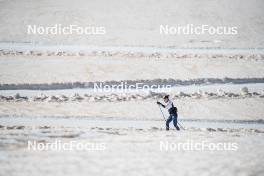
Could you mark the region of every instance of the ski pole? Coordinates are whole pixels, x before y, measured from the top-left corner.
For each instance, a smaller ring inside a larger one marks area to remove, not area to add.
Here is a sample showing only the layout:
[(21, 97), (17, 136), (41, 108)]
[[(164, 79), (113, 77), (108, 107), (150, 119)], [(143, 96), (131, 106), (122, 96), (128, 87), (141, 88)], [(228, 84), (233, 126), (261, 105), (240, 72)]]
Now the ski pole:
[(177, 122), (179, 126), (183, 129), (185, 128), (178, 122)]
[(161, 108), (160, 105), (158, 105), (163, 117), (164, 121), (166, 121), (165, 117)]

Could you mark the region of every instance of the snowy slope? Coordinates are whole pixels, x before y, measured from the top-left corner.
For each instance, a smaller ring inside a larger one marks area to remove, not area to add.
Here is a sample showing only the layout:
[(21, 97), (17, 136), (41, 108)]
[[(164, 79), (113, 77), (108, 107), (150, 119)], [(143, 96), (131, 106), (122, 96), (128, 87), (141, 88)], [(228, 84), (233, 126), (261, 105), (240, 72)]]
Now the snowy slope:
[[(30, 0), (26, 1), (16, 0), (2, 0), (0, 3), (1, 10), (0, 11), (0, 42), (18, 42), (23, 43), (46, 44), (90, 45), (97, 46), (151, 46), (174, 47), (180, 48), (185, 47), (211, 47), (234, 48), (263, 48), (264, 44), (263, 38), (264, 32), (264, 17), (263, 13), (264, 3), (262, 0), (213, 0), (203, 0), (199, 1), (193, 0), (169, 0), (165, 1), (153, 0), (115, 0), (110, 2), (107, 0), (99, 0), (95, 1), (79, 0), (74, 1), (66, 0), (50, 0), (40, 1)], [(61, 24), (66, 26), (73, 24), (84, 26), (94, 25), (95, 26), (104, 26), (106, 29), (106, 35), (87, 35), (71, 35), (67, 36), (61, 35), (27, 35), (27, 25), (35, 25), (51, 26), (55, 24)], [(234, 26), (238, 27), (238, 35), (215, 35), (211, 36), (207, 34), (201, 35), (184, 35), (168, 36), (160, 35), (159, 27), (166, 24), (172, 26), (191, 24), (198, 25), (227, 26)]]

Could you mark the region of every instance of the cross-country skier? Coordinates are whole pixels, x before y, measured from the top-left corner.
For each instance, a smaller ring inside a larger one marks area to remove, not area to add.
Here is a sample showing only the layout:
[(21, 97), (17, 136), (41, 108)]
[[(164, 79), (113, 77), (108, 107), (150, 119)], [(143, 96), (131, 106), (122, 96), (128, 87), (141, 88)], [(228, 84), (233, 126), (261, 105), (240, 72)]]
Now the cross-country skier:
[(177, 109), (173, 104), (173, 102), (169, 99), (169, 95), (167, 95), (163, 97), (163, 99), (165, 103), (165, 105), (164, 105), (161, 103), (157, 101), (157, 104), (162, 106), (164, 108), (168, 109), (169, 114), (170, 114), (167, 120), (166, 121), (166, 130), (169, 130), (169, 125), (172, 120), (173, 122), (174, 127), (175, 125), (176, 130), (180, 130), (180, 129), (177, 124), (177, 117), (178, 117), (177, 113)]

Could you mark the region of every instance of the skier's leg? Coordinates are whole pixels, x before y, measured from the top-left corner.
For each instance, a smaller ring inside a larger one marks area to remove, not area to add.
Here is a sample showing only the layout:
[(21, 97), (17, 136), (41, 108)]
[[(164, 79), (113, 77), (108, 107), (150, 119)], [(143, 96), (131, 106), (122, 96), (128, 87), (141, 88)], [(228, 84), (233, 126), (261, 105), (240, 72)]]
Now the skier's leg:
[(176, 129), (176, 130), (180, 130), (180, 129), (177, 124), (178, 124), (177, 121), (177, 114), (175, 115), (173, 115), (173, 123)]
[(166, 122), (166, 130), (169, 130), (169, 124), (172, 120), (172, 116), (170, 115)]

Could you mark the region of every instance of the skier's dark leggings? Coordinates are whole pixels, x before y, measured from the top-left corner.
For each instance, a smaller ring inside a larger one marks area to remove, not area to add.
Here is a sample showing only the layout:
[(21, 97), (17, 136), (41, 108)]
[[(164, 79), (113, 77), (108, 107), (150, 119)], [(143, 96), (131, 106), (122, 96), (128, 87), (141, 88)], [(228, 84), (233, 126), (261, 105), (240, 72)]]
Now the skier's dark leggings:
[(169, 130), (169, 125), (172, 120), (173, 122), (173, 124), (177, 130), (181, 130), (180, 129), (177, 125), (177, 114), (170, 114), (170, 115), (166, 122), (166, 129)]

